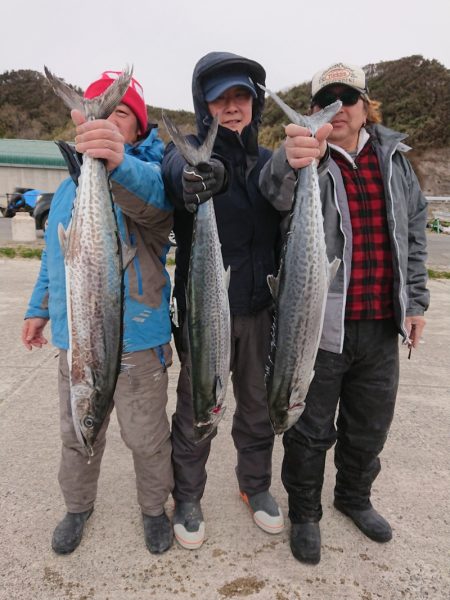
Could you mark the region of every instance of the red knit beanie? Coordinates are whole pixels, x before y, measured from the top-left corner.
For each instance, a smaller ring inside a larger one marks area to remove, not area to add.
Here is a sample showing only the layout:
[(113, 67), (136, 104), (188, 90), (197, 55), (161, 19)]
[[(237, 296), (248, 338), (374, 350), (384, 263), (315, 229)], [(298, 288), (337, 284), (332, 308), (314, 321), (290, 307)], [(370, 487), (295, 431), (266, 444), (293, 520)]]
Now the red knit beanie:
[[(122, 103), (127, 105), (133, 112), (137, 118), (139, 125), (141, 134), (145, 133), (148, 125), (148, 121), (147, 110), (144, 98), (143, 88), (136, 79), (132, 78), (129, 86), (121, 101)], [(104, 71), (100, 79), (95, 81), (89, 85), (84, 94), (85, 98), (90, 99), (100, 95), (106, 90), (121, 73), (120, 71)]]

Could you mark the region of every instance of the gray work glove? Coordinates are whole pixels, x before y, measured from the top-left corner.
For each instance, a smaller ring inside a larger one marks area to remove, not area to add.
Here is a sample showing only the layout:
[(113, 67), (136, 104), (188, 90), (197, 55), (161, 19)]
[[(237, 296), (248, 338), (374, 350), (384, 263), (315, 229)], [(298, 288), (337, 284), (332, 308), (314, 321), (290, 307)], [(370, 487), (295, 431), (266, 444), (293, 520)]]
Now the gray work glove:
[(185, 203), (186, 209), (192, 212), (196, 212), (198, 205), (208, 200), (213, 196), (222, 191), (224, 186), (226, 173), (223, 163), (217, 159), (211, 158), (208, 163), (201, 163), (196, 166), (186, 165), (183, 170), (182, 178), (183, 192), (183, 198)]

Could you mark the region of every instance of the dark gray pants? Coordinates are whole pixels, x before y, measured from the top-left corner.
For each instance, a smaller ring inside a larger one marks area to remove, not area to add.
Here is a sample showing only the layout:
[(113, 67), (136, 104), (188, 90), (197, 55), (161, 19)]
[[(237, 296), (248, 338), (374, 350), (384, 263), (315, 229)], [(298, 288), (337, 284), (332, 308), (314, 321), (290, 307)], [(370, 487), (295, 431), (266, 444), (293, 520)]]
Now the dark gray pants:
[[(398, 332), (392, 320), (374, 321), (346, 321), (343, 354), (337, 354), (319, 350), (315, 366), (315, 373), (306, 400), (306, 407), (298, 422), (286, 432), (283, 438), (285, 453), (282, 469), (282, 480), (289, 496), (289, 515), (292, 523), (319, 521), (322, 515), (321, 494), (324, 475), (326, 452), (336, 441), (335, 454), (335, 463), (337, 470), (335, 496), (340, 503), (350, 508), (361, 509), (370, 508), (371, 487), (380, 470), (379, 454), (383, 448), (393, 416), (399, 376)], [(339, 407), (336, 424), (334, 419), (339, 401)]]
[[(264, 379), (264, 371), (269, 351), (272, 320), (272, 313), (268, 308), (254, 315), (231, 317), (231, 364), (233, 391), (236, 401), (236, 410), (233, 418), (232, 435), (237, 452), (237, 463), (236, 472), (240, 490), (250, 495), (269, 489), (271, 481), (271, 462), (274, 438), (274, 433), (269, 418)], [(189, 376), (188, 377), (189, 357), (186, 341), (186, 321), (174, 334), (181, 365), (177, 391), (177, 408), (172, 420), (172, 456), (174, 469), (175, 485), (173, 496), (177, 501), (188, 501), (199, 500), (203, 495), (206, 483), (206, 464), (209, 454), (212, 440), (216, 432), (196, 445), (193, 440), (193, 406)]]

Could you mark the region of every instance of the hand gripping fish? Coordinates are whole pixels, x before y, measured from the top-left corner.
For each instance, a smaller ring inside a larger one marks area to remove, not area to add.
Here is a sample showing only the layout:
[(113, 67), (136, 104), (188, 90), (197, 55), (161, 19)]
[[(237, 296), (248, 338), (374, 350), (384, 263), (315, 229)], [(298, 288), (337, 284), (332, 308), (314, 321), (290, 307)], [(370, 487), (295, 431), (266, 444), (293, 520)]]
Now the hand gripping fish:
[[(60, 224), (58, 230), (61, 248), (64, 255), (69, 343), (68, 359), (70, 374), (70, 389), (72, 416), (77, 437), (89, 456), (94, 455), (93, 446), (98, 433), (110, 408), (120, 368), (122, 345), (123, 301), (123, 282), (122, 251), (106, 169), (103, 160), (92, 158), (84, 154), (70, 225), (67, 230)], [(45, 73), (55, 93), (60, 96), (69, 108), (75, 108), (84, 113), (87, 120), (108, 117), (120, 102), (128, 87), (131, 77), (131, 71), (124, 72), (101, 96), (88, 100), (83, 98), (62, 81), (51, 74), (45, 66)]]
[[(278, 275), (267, 277), (275, 305), (275, 311), (270, 354), (266, 370), (266, 381), (270, 418), (276, 433), (281, 433), (288, 429), (297, 421), (304, 409), (307, 392), (314, 375), (314, 366), (322, 330), (328, 288), (341, 262), (336, 257), (331, 264), (327, 259), (319, 184), (316, 163), (299, 170), (288, 233), (282, 253)], [(321, 126), (331, 120), (341, 107), (341, 102), (337, 101), (311, 116), (302, 116), (290, 108), (273, 92), (265, 90), (281, 108), (293, 123), (307, 127), (313, 136)]]
[[(224, 413), (225, 408), (224, 404), (230, 368), (230, 314), (228, 294), (230, 270), (225, 271), (218, 234), (213, 202), (209, 200), (200, 204), (195, 214), (186, 297), (189, 347), (191, 363), (190, 374), (194, 414), (194, 438), (197, 442), (206, 437), (214, 430)], [(188, 142), (167, 116), (163, 114), (163, 121), (176, 147), (190, 165), (196, 166), (210, 159), (218, 127), (217, 118), (213, 121), (205, 141), (200, 148), (196, 148)]]

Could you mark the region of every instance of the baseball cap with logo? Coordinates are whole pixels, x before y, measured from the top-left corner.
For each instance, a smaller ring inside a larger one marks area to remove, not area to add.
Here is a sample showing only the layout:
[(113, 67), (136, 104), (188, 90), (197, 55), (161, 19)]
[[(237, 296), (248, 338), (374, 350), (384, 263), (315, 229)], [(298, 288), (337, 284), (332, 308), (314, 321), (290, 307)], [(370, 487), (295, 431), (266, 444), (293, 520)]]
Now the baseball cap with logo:
[(311, 97), (314, 98), (323, 88), (336, 84), (342, 84), (350, 87), (356, 90), (365, 97), (367, 97), (368, 91), (365, 73), (363, 69), (357, 66), (344, 63), (336, 63), (325, 69), (317, 72), (312, 78), (311, 91)]
[[(122, 103), (127, 105), (134, 113), (138, 121), (141, 133), (145, 133), (147, 129), (148, 123), (147, 109), (144, 98), (143, 88), (135, 78), (131, 78), (129, 86), (121, 101)], [(104, 71), (100, 78), (89, 85), (84, 94), (84, 97), (90, 99), (100, 95), (121, 75), (122, 71)]]

